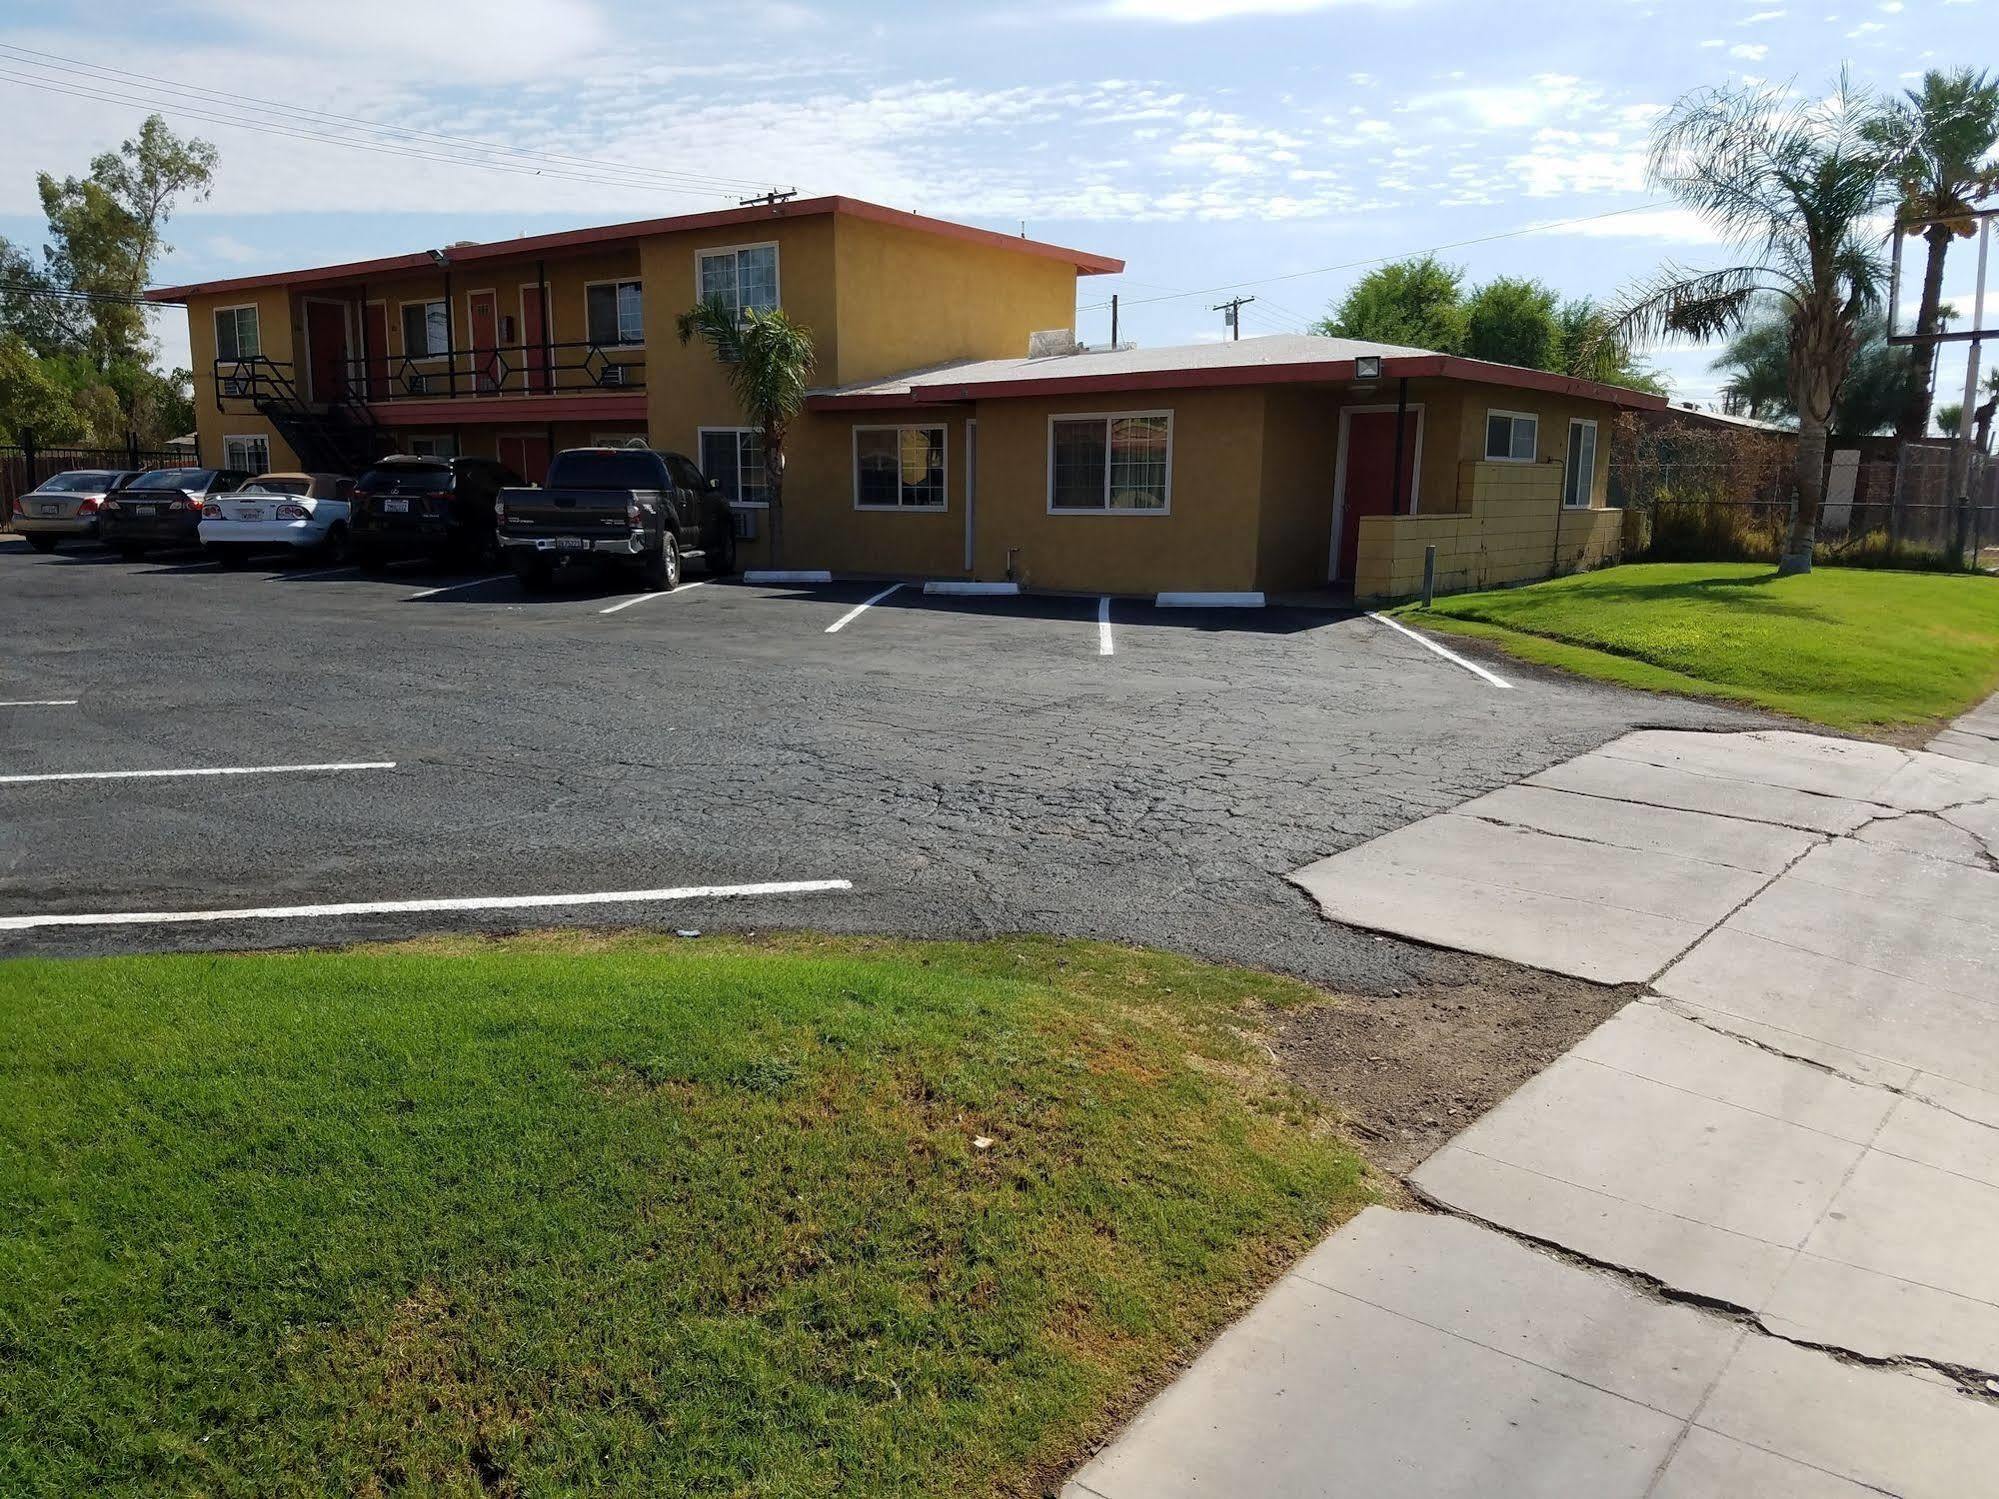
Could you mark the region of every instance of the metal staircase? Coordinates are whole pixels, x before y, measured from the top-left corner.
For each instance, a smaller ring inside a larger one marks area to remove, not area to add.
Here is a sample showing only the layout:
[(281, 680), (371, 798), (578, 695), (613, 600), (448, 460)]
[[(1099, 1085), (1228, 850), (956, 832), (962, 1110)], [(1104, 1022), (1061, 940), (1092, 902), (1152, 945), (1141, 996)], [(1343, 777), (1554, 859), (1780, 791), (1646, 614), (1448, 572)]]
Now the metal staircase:
[(266, 419), (293, 450), (305, 470), (357, 474), (394, 448), (393, 439), (366, 404), (344, 389), (338, 400), (317, 404), (304, 400), (287, 365), (258, 356), (239, 360), (217, 360), (215, 374), (218, 403), (241, 400)]

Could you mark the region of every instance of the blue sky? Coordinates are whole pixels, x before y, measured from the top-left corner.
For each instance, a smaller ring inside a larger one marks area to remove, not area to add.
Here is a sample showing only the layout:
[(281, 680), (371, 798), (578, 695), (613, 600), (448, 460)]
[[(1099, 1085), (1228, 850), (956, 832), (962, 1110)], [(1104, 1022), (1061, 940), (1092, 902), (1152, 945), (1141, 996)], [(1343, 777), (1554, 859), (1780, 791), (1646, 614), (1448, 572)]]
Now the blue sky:
[[(213, 198), (180, 212), (163, 279), (201, 279), (709, 207), (733, 200), (736, 180), (847, 194), (1120, 255), (1128, 274), (1083, 282), (1080, 334), (1104, 339), (1108, 293), (1122, 293), (1122, 336), (1153, 345), (1220, 337), (1219, 287), (1246, 282), (1245, 334), (1300, 330), (1364, 270), (1357, 262), (1544, 225), (1560, 226), (1445, 251), (1473, 278), (1530, 273), (1568, 293), (1607, 296), (1666, 257), (1697, 265), (1720, 252), (1695, 221), (1645, 193), (1642, 162), (1648, 125), (1683, 90), (1732, 78), (1790, 81), (1821, 91), (1844, 63), (1868, 87), (1901, 89), (1931, 66), (1999, 63), (1999, 5), (1992, 0), (1596, 0), (1477, 0), (1022, 0), (1019, 4), (834, 0), (739, 0), (727, 5), (578, 0), (346, 0), (340, 4), (226, 0), (0, 0), (0, 44), (313, 109), (643, 169), (643, 183), (499, 172), (284, 136), (194, 114), (233, 115), (226, 105), (135, 80), (115, 85), (16, 54), (0, 62), (9, 127), (0, 143), (0, 234), (37, 243), (34, 170), (78, 171), (143, 119), (142, 88), (167, 99), (170, 124), (215, 140), (223, 155)], [(1682, 399), (1712, 396), (1708, 351), (1667, 348), (1656, 355)], [(159, 328), (165, 356), (185, 358), (185, 332), (169, 317)], [(1968, 295), (1972, 256), (1958, 253), (1946, 292)], [(31, 87), (26, 76), (93, 96)]]

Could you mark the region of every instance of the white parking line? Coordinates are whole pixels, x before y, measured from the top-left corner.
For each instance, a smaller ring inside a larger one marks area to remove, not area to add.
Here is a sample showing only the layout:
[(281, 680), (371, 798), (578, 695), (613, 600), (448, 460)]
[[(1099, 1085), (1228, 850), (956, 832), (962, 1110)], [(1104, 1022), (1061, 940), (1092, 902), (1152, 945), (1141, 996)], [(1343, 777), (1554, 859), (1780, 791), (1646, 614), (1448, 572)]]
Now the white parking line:
[(37, 707), (72, 706), (78, 705), (79, 700), (22, 700), (0, 701), (0, 708)]
[(237, 776), (286, 773), (385, 770), (396, 768), (397, 762), (340, 762), (267, 766), (223, 767), (19, 774), (0, 775), (0, 784), (157, 778)]
[(457, 584), (442, 586), (420, 591), (408, 596), (405, 601), (415, 601), (445, 593), (478, 587), (511, 578), (512, 572)]
[(706, 585), (707, 579), (682, 583), (674, 590), (663, 590), (637, 595), (619, 603), (600, 610), (599, 614), (613, 614), (622, 610), (651, 599), (684, 592)]
[(291, 906), (163, 912), (117, 912), (0, 917), (0, 931), (48, 927), (153, 924), (264, 919), (286, 919), (364, 915), (525, 909), (664, 902), (711, 898), (819, 893), (852, 890), (850, 880), (830, 879), (680, 887), (591, 893), (398, 900)]
[(872, 606), (879, 603), (898, 591), (903, 586), (899, 583), (889, 586), (848, 611), (835, 622), (827, 627), (824, 633), (837, 633)]
[(303, 572), (285, 572), (278, 574), (281, 579), (292, 581), (314, 579), (361, 572), (359, 565), (343, 565), (335, 567)]
[(1099, 601), (1098, 618), (1098, 652), (1100, 656), (1110, 656), (1114, 654), (1114, 648), (1110, 612), (1110, 596), (1102, 596)]
[(1485, 668), (1446, 648), (1425, 636), (1382, 614), (1370, 612), (1368, 617), (1389, 626), (1445, 659), (1483, 679), (1496, 688), (1511, 690), (1512, 685)]

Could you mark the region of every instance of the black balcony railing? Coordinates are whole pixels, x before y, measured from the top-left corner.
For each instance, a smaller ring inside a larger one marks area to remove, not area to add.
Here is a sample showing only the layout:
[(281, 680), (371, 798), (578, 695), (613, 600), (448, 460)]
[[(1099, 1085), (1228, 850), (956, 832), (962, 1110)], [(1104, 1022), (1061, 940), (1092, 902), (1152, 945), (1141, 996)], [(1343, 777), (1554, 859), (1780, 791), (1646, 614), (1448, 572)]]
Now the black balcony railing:
[(420, 356), (382, 355), (357, 356), (315, 365), (303, 382), (293, 364), (260, 356), (213, 361), (217, 401), (226, 408), (234, 401), (250, 406), (273, 401), (295, 406), (368, 404), (423, 399), (601, 393), (644, 389), (644, 351), (635, 347), (570, 341), (558, 343), (467, 348)]
[(449, 397), (487, 397), (610, 392), (645, 388), (644, 354), (640, 348), (583, 341), (498, 345), (451, 350), (429, 355), (371, 355), (344, 360), (342, 376), (356, 395), (370, 402)]

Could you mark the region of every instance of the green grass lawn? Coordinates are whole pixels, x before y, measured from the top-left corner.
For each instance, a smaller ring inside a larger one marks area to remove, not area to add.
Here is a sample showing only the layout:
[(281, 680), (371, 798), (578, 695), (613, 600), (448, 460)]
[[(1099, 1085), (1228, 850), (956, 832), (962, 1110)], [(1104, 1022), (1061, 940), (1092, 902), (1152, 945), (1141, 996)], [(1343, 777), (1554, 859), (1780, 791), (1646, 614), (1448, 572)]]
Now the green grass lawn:
[(1036, 1494), (1307, 1245), (1367, 1200), (1361, 1165), (1320, 1109), (1284, 1082), (1252, 1030), (1262, 1005), (1310, 1002), (1315, 991), (1289, 980), (1105, 946), (1027, 938), (972, 945), (801, 938), (760, 941), (544, 935), (321, 953), (4, 962), (0, 980), (0, 1490), (8, 1495), (630, 1493), (779, 1496)]
[(1766, 564), (1631, 564), (1522, 587), (1445, 598), (1429, 612), (1401, 610), (1411, 624), (1484, 638), (1527, 660), (1634, 687), (1742, 702), (1853, 731), (1941, 724), (1999, 688), (1999, 579), (1981, 576), (1822, 567), (1805, 576), (1781, 578)]

